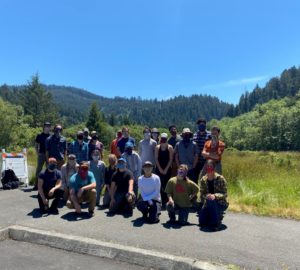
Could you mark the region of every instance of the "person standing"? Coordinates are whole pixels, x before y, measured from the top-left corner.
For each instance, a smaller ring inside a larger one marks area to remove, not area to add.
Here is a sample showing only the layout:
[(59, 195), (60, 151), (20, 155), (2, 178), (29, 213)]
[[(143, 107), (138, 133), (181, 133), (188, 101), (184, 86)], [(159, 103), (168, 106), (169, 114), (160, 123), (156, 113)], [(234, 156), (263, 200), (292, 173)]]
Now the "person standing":
[(169, 144), (168, 143), (168, 136), (166, 133), (162, 133), (161, 136), (160, 140), (160, 144), (156, 146), (155, 152), (156, 168), (155, 173), (160, 177), (161, 185), (161, 190), (162, 206), (164, 207), (168, 200), (167, 195), (165, 192), (165, 190), (167, 183), (171, 177), (171, 168), (173, 161), (174, 152), (173, 147)]
[(38, 188), (38, 177), (45, 163), (46, 164), (47, 164), (46, 159), (46, 141), (47, 139), (50, 135), (51, 123), (49, 122), (45, 122), (43, 128), (43, 132), (37, 135), (36, 139), (35, 140), (35, 147), (37, 155), (37, 160), (36, 177), (34, 186), (33, 190), (37, 190)]
[(151, 138), (156, 141), (157, 144), (159, 141), (159, 137), (160, 133), (158, 129), (157, 128), (153, 128), (151, 131)]
[(189, 128), (184, 128), (182, 132), (182, 141), (178, 142), (175, 147), (175, 151), (174, 149), (177, 165), (179, 168), (179, 164), (186, 164), (188, 167), (188, 177), (196, 183), (197, 183), (197, 179), (195, 176), (194, 172), (196, 165), (198, 161), (198, 149), (196, 143), (191, 140), (193, 134), (190, 130)]
[(99, 141), (99, 138), (97, 134), (93, 131), (91, 135), (93, 135), (92, 136), (88, 144), (88, 148), (89, 158), (90, 162), (92, 159), (92, 153), (94, 150), (98, 150), (100, 153), (100, 157), (102, 161), (104, 157), (103, 153), (104, 147), (103, 143)]
[(91, 138), (89, 135), (89, 129), (88, 128), (84, 128), (83, 133), (84, 136), (83, 141), (88, 144)]
[(154, 166), (155, 168), (155, 148), (157, 144), (157, 142), (151, 138), (151, 131), (149, 127), (145, 127), (143, 131), (144, 139), (139, 142), (139, 148), (138, 146), (139, 151), (139, 155), (143, 165), (146, 161), (150, 161)]
[(56, 124), (54, 128), (54, 134), (48, 137), (46, 141), (46, 161), (48, 161), (50, 157), (51, 158), (55, 158), (57, 161), (57, 168), (60, 170), (66, 159), (67, 151), (67, 143), (65, 137), (62, 136), (63, 127), (59, 124)]
[(206, 161), (206, 159), (202, 156), (202, 152), (204, 147), (205, 142), (209, 140), (211, 137), (211, 132), (206, 130), (206, 120), (201, 118), (197, 120), (198, 130), (198, 131), (194, 133), (193, 141), (197, 144), (198, 150), (198, 161), (195, 168), (195, 179), (199, 179), (199, 175)]
[(77, 163), (79, 163), (83, 161), (88, 161), (88, 155), (89, 153), (88, 144), (84, 142), (84, 135), (83, 131), (78, 131), (77, 134), (77, 140), (74, 140), (70, 145), (69, 153), (75, 155)]
[(129, 136), (129, 128), (127, 127), (123, 127), (122, 130), (122, 138), (118, 141), (117, 146), (118, 152), (118, 156), (120, 156), (124, 153), (125, 149), (125, 146), (127, 142), (131, 142), (133, 145), (134, 147), (135, 143), (135, 139)]
[(140, 176), (138, 180), (138, 186), (140, 193), (140, 197), (137, 203), (137, 209), (142, 212), (143, 219), (147, 221), (151, 224), (158, 223), (159, 221), (159, 217), (161, 213), (161, 198), (160, 194), (161, 186), (160, 179), (157, 175), (152, 173), (154, 165), (150, 161), (146, 161), (143, 166), (144, 175)]
[[(176, 144), (181, 141), (182, 138), (177, 134), (177, 127), (174, 125), (170, 125), (169, 127), (169, 131), (171, 135), (171, 136), (168, 140), (168, 144), (170, 145), (175, 149)], [(171, 168), (171, 176), (173, 177), (177, 175), (177, 170), (178, 168), (175, 156), (174, 154), (172, 165)]]
[(120, 130), (118, 130), (116, 134), (116, 138), (111, 142), (110, 149), (110, 153), (116, 155), (117, 158), (121, 157), (120, 156), (120, 152), (118, 150), (117, 145), (120, 140), (122, 137), (122, 131)]

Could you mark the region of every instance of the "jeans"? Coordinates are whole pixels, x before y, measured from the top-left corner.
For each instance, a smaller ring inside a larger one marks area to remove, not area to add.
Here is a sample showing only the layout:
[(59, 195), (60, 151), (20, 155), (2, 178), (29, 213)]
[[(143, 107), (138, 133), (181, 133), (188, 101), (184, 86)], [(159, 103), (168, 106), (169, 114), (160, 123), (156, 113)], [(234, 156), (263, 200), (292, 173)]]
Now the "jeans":
[(46, 157), (45, 153), (38, 153), (37, 163), (36, 174), (35, 186), (37, 187), (38, 183), (38, 179), (40, 172), (41, 172), (44, 165), (45, 163), (46, 165)]
[(123, 193), (115, 192), (114, 197), (115, 201), (114, 205), (109, 207), (109, 211), (112, 212), (119, 212), (117, 211), (126, 212), (132, 212), (134, 204), (135, 204), (135, 200), (134, 197), (132, 202), (128, 202), (127, 197), (127, 193)]
[(207, 200), (205, 204), (200, 208), (199, 215), (199, 222), (200, 226), (202, 226), (215, 227), (221, 224), (223, 217), (224, 213), (228, 206), (219, 204), (216, 200)]
[(140, 199), (137, 204), (137, 209), (142, 212), (143, 216), (147, 216), (150, 222), (150, 223), (154, 223), (158, 221), (159, 220), (159, 216), (161, 213), (161, 203), (160, 201), (152, 200), (153, 204), (151, 206), (148, 201), (144, 201), (141, 199)]
[(171, 221), (175, 221), (176, 219), (176, 213), (178, 213), (178, 221), (181, 223), (186, 223), (188, 221), (189, 209), (191, 208), (182, 208), (175, 204), (174, 206), (169, 204), (167, 204), (167, 209), (169, 217)]

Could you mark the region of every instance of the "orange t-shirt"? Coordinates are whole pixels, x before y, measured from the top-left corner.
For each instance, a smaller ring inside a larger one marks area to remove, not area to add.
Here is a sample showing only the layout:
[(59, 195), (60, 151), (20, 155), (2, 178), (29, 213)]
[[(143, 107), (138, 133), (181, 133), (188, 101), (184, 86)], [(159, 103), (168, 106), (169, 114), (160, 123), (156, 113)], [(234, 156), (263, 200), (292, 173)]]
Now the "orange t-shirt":
[[(206, 152), (210, 153), (217, 154), (219, 158), (217, 159), (211, 159), (216, 161), (221, 161), (221, 157), (224, 151), (225, 147), (225, 143), (219, 140), (216, 145), (216, 146), (213, 147), (212, 144), (212, 140), (208, 140), (207, 142), (206, 140), (203, 150)], [(210, 159), (212, 158), (208, 158)]]

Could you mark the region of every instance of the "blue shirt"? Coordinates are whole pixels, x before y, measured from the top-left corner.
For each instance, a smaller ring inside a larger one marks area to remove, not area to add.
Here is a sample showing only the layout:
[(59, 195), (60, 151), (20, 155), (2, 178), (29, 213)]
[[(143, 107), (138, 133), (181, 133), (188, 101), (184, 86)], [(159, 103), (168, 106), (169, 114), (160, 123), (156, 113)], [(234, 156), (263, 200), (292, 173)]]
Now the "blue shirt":
[(105, 168), (105, 164), (104, 162), (99, 160), (98, 162), (90, 161), (89, 164), (89, 170), (93, 173), (96, 180), (97, 186), (102, 186), (104, 183)]
[(76, 191), (74, 192), (78, 192), (79, 189), (85, 186), (89, 185), (93, 183), (95, 183), (95, 178), (93, 173), (89, 171), (88, 170), (88, 174), (86, 178), (86, 179), (83, 180), (78, 173), (74, 174), (70, 179), (70, 187)]
[(49, 157), (50, 158), (52, 157), (59, 161), (64, 159), (64, 155), (67, 149), (67, 144), (66, 140), (63, 136), (57, 137), (55, 135), (51, 135), (51, 136), (47, 138), (46, 143), (46, 151), (48, 151)]
[(39, 174), (39, 178), (43, 180), (43, 189), (49, 190), (56, 186), (57, 181), (62, 179), (61, 173), (59, 170), (55, 170), (52, 172), (50, 172), (47, 168), (46, 170), (42, 172)]
[(130, 137), (126, 138), (122, 138), (118, 141), (117, 146), (120, 150), (121, 154), (123, 154), (125, 150), (125, 145), (127, 142), (131, 142), (135, 147), (135, 142), (134, 138)]
[(84, 142), (81, 144), (76, 140), (77, 141), (73, 141), (70, 145), (69, 154), (73, 154), (77, 157), (76, 158), (77, 163), (80, 163), (82, 161), (86, 161), (90, 160), (88, 158), (89, 149), (88, 144)]

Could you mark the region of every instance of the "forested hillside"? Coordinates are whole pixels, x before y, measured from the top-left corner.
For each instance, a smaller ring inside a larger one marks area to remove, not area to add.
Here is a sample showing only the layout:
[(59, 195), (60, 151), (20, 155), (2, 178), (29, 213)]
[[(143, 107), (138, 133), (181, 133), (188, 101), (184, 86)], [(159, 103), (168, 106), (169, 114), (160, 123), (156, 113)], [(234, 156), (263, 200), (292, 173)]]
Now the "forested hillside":
[[(180, 126), (193, 126), (195, 122), (199, 117), (203, 117), (207, 119), (220, 119), (226, 115), (230, 106), (229, 104), (221, 101), (218, 98), (206, 95), (194, 95), (189, 97), (181, 96), (175, 97), (165, 101), (151, 100), (147, 100), (140, 98), (126, 98), (122, 97), (108, 98), (96, 95), (84, 90), (78, 88), (52, 85), (42, 85), (45, 90), (52, 94), (53, 100), (64, 123), (70, 125), (80, 123), (86, 120), (89, 108), (92, 102), (96, 101), (99, 105), (108, 123), (112, 125), (121, 124), (137, 124), (162, 127), (167, 126), (172, 123), (176, 123)], [(20, 105), (20, 93), (24, 90), (25, 86), (12, 86), (2, 85), (0, 88), (0, 96), (5, 100), (15, 104)]]
[(292, 67), (292, 68), (284, 70), (279, 77), (275, 77), (269, 80), (266, 85), (262, 88), (257, 85), (251, 93), (247, 92), (241, 96), (239, 102), (237, 106), (232, 105), (229, 111), (227, 116), (233, 117), (250, 111), (258, 104), (262, 104), (267, 102), (272, 99), (280, 99), (286, 97), (291, 97), (295, 96), (300, 89), (300, 67)]

